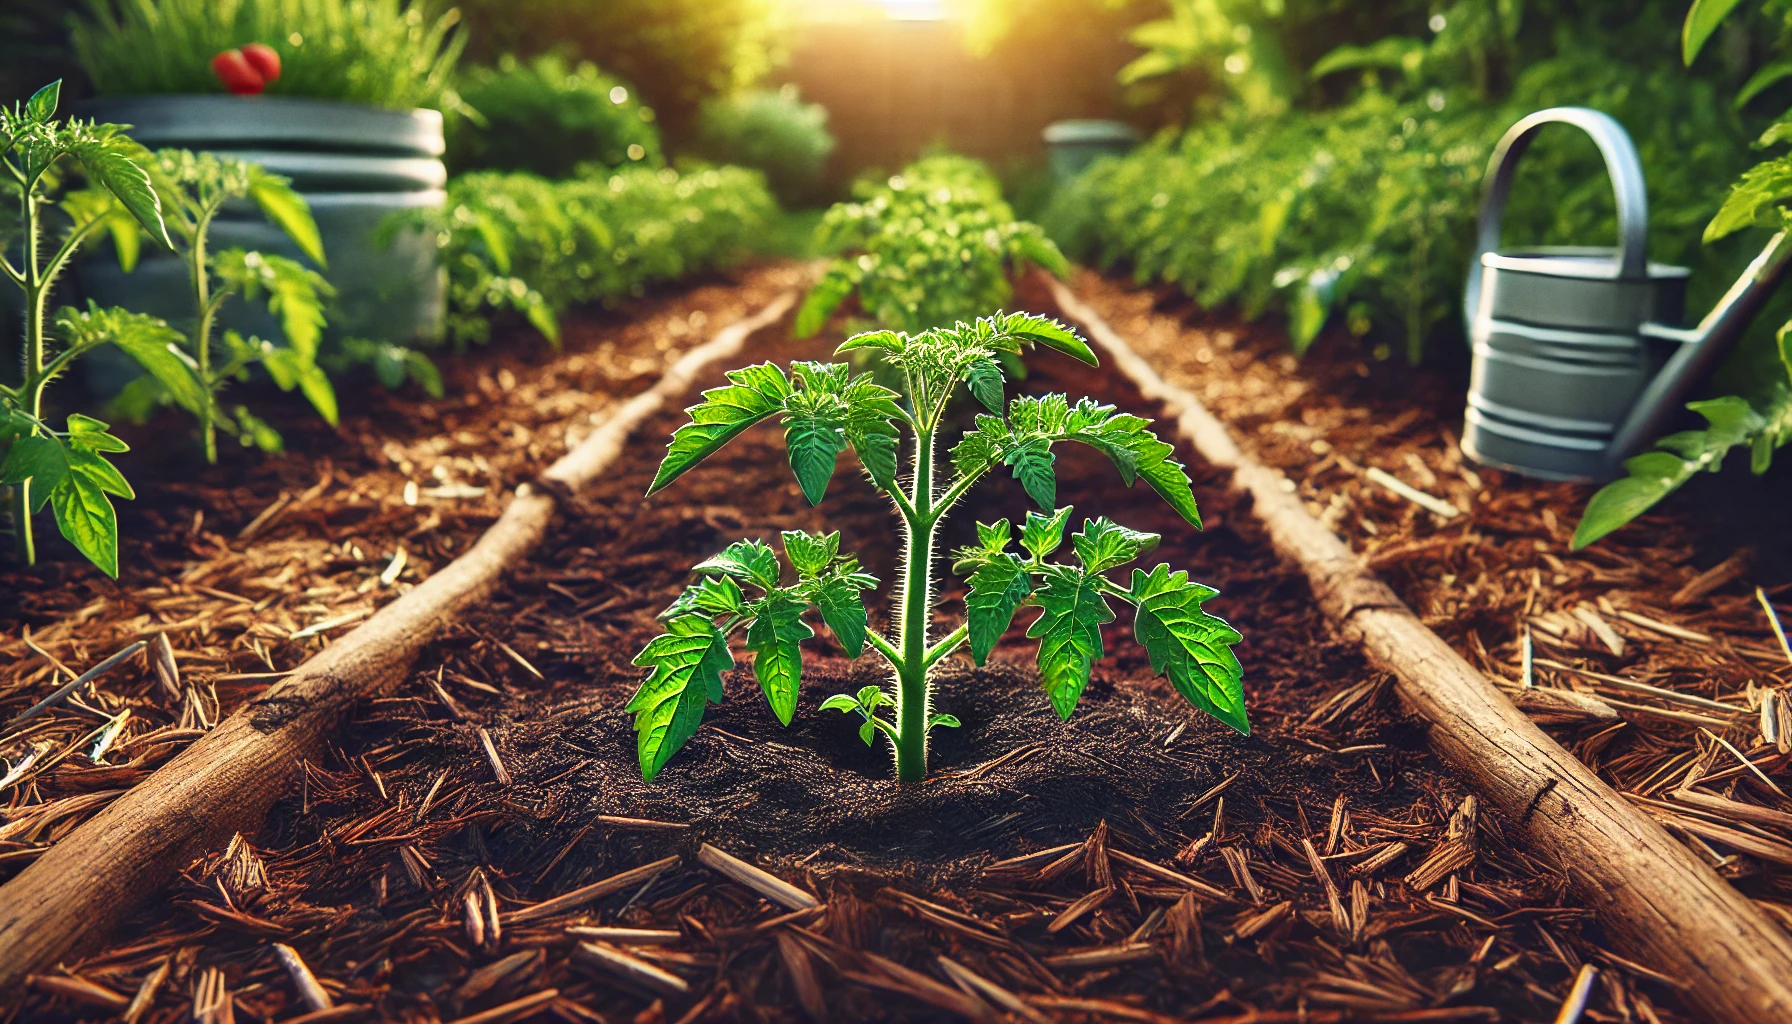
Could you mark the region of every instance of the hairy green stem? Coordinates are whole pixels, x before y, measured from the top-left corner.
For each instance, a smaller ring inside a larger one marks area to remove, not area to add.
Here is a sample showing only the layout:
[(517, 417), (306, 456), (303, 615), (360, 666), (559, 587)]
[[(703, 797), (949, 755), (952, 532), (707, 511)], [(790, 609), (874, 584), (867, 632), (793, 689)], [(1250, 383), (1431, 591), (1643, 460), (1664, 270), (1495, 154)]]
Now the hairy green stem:
[[(35, 420), (41, 419), (41, 407), (44, 378), (44, 311), (48, 291), (38, 260), (40, 241), (39, 209), (28, 184), (21, 189), (21, 218), (25, 226), (22, 257), (26, 310), (25, 315), (26, 345), (21, 387), (19, 393), (28, 414)], [(34, 565), (36, 555), (31, 510), (30, 480), (12, 486), (15, 549), (20, 562), (27, 566)]]
[(193, 342), (194, 356), (198, 364), (199, 378), (205, 390), (200, 416), (205, 454), (208, 464), (217, 464), (217, 454), (213, 382), (210, 370), (210, 340), (216, 309), (212, 306), (206, 264), (206, 236), (211, 215), (208, 211), (198, 218), (189, 249), (189, 270), (193, 285), (197, 314)]
[(898, 686), (896, 733), (894, 737), (898, 781), (919, 783), (926, 775), (928, 717), (930, 701), (928, 681), (928, 630), (932, 599), (932, 559), (937, 521), (933, 507), (934, 434), (930, 428), (917, 431), (915, 446), (915, 467), (910, 502), (915, 514), (905, 517), (904, 582), (900, 602), (900, 660), (896, 665)]

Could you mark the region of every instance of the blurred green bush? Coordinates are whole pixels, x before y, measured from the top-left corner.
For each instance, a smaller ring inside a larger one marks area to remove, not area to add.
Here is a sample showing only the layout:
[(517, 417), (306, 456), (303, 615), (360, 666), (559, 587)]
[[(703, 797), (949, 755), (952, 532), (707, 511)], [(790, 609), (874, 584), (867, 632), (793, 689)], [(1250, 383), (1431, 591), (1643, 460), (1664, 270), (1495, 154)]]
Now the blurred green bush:
[(475, 172), (451, 180), (446, 208), (420, 215), (443, 241), (443, 259), (450, 285), (449, 340), (457, 350), (489, 340), (491, 316), (506, 310), (521, 314), (551, 341), (558, 344), (558, 313), (577, 303), (614, 301), (644, 293), (648, 285), (724, 266), (747, 251), (777, 208), (759, 173), (739, 168), (711, 168), (682, 173), (674, 169), (633, 166), (612, 171), (589, 165), (574, 179), (556, 182), (526, 173)]
[(489, 65), (506, 53), (525, 58), (556, 51), (596, 62), (600, 68), (638, 87), (645, 102), (654, 108), (667, 135), (679, 144), (692, 138), (701, 101), (753, 85), (781, 57), (780, 0), (459, 0), (471, 37), (470, 58)]
[(762, 170), (772, 191), (787, 208), (806, 205), (815, 201), (829, 154), (837, 145), (827, 126), (827, 111), (818, 104), (804, 104), (791, 84), (776, 91), (752, 90), (708, 100), (701, 109), (696, 152), (714, 161)]
[(604, 73), (588, 60), (571, 67), (559, 54), (547, 54), (524, 63), (506, 54), (495, 67), (477, 67), (464, 74), (458, 91), (471, 112), (454, 120), (449, 139), (449, 162), (454, 171), (483, 170), (525, 171), (552, 178), (568, 177), (583, 162), (615, 167), (637, 163), (657, 168), (664, 161), (653, 113), (625, 82)]

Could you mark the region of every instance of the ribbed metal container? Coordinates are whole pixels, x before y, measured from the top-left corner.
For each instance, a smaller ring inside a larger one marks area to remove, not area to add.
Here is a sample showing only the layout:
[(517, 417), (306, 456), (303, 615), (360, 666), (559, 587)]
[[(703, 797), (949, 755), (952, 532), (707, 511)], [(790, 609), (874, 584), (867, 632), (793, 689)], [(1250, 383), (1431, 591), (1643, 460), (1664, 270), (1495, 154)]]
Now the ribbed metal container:
[[(439, 333), (445, 309), (445, 286), (437, 262), (436, 240), (420, 230), (398, 230), (387, 241), (376, 237), (388, 219), (408, 211), (441, 206), (446, 200), (442, 116), (431, 110), (392, 111), (366, 105), (300, 98), (197, 95), (111, 97), (81, 104), (79, 115), (132, 126), (127, 133), (150, 149), (179, 148), (208, 151), (256, 163), (290, 179), (311, 207), (326, 253), (325, 276), (337, 290), (328, 334), (405, 342)], [(177, 324), (192, 319), (185, 269), (173, 255), (146, 247), (137, 270), (125, 275), (109, 256), (89, 257), (78, 266), (82, 289), (93, 300), (157, 315)], [(302, 259), (298, 249), (250, 205), (227, 209), (213, 225), (207, 245), (213, 250), (241, 247)], [(222, 313), (225, 327), (266, 335), (277, 329), (265, 311), (238, 303)]]
[[(1476, 461), (1545, 479), (1599, 480), (1613, 473), (1613, 439), (1670, 355), (1673, 346), (1643, 333), (1643, 324), (1679, 324), (1689, 270), (1644, 260), (1647, 215), (1640, 164), (1628, 136), (1611, 117), (1585, 108), (1558, 108), (1527, 116), (1503, 137), (1492, 159), (1480, 224), (1480, 252), (1471, 270), (1465, 305), (1473, 357), (1462, 447)], [(1589, 132), (1604, 155), (1618, 205), (1620, 245), (1614, 248), (1573, 247), (1498, 251), (1501, 217), (1520, 157), (1539, 128), (1552, 123), (1568, 123)]]
[(1043, 130), (1042, 138), (1049, 151), (1049, 161), (1055, 182), (1062, 184), (1074, 178), (1100, 157), (1124, 155), (1138, 144), (1140, 137), (1138, 130), (1126, 123), (1108, 120), (1066, 120), (1052, 123)]

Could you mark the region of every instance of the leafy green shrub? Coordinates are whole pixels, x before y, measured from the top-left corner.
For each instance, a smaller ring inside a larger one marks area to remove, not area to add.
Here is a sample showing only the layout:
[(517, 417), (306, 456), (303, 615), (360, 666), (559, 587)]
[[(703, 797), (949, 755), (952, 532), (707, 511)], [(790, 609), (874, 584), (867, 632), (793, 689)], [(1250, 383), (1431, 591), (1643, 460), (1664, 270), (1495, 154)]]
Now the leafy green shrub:
[(935, 156), (918, 161), (884, 183), (861, 183), (852, 202), (837, 204), (824, 215), (817, 234), (824, 249), (847, 254), (836, 260), (806, 297), (795, 322), (798, 336), (813, 336), (848, 297), (856, 294), (860, 308), (879, 326), (914, 333), (989, 314), (1004, 305), (1012, 293), (1008, 275), (1032, 263), (1061, 274), (1068, 270), (1065, 258), (1037, 225), (1015, 220), (994, 176), (978, 161), (956, 156)]
[(428, 0), (88, 0), (86, 15), (75, 22), (72, 36), (76, 55), (101, 94), (224, 93), (209, 63), (217, 53), (254, 42), (271, 46), (279, 56), (283, 72), (266, 90), (268, 94), (362, 102), (395, 109), (452, 107), (451, 74), (465, 42), (455, 9), (432, 15)]
[(688, 141), (702, 100), (752, 86), (780, 56), (779, 13), (783, 0), (527, 0), (459, 0), (469, 26), (474, 58), (490, 63), (506, 52), (523, 57), (558, 51), (590, 61), (636, 86), (658, 114), (673, 140)]
[(522, 63), (507, 55), (494, 67), (474, 68), (463, 76), (458, 91), (472, 113), (456, 120), (450, 137), (449, 162), (455, 171), (478, 170), (526, 171), (552, 178), (567, 178), (582, 162), (614, 167), (637, 163), (658, 167), (663, 161), (659, 133), (653, 122), (653, 113), (626, 84), (585, 61), (572, 68), (556, 53)]
[(788, 85), (777, 91), (755, 90), (710, 100), (702, 107), (697, 148), (705, 157), (719, 162), (762, 170), (775, 195), (789, 208), (813, 201), (828, 157), (837, 144), (827, 127), (827, 111), (818, 104), (802, 104), (794, 86)]
[[(1571, 543), (1577, 550), (1595, 542), (1639, 516), (1702, 471), (1717, 472), (1733, 448), (1748, 448), (1751, 471), (1758, 476), (1770, 470), (1775, 451), (1792, 442), (1792, 323), (1782, 324), (1777, 335), (1779, 367), (1762, 367), (1742, 383), (1749, 389), (1746, 395), (1727, 395), (1688, 403), (1688, 408), (1707, 420), (1704, 429), (1682, 431), (1660, 439), (1655, 448), (1626, 460), (1627, 476), (1604, 486), (1589, 502)], [(1779, 153), (1746, 170), (1704, 229), (1704, 240), (1714, 241), (1751, 228), (1792, 229), (1792, 154)], [(1720, 23), (1737, 7), (1737, 0), (1696, 0), (1687, 15), (1682, 34), (1684, 61), (1690, 66)], [(1740, 107), (1792, 73), (1792, 62), (1777, 60), (1762, 66), (1740, 89), (1735, 104)], [(1764, 149), (1792, 142), (1792, 115), (1770, 126), (1756, 144)], [(1762, 5), (1781, 17), (1780, 50), (1792, 36), (1792, 12), (1782, 4)]]
[(641, 293), (649, 284), (724, 265), (746, 250), (776, 207), (759, 173), (738, 168), (714, 168), (681, 173), (673, 169), (632, 167), (555, 183), (533, 175), (478, 172), (453, 179), (445, 209), (422, 215), (444, 240), (443, 257), (450, 285), (449, 337), (458, 347), (489, 338), (489, 316), (503, 308), (522, 313), (548, 339), (558, 343), (557, 312), (577, 303), (614, 300)]
[[(963, 647), (982, 665), (1021, 608), (1040, 608), (1026, 635), (1040, 640), (1037, 661), (1048, 700), (1063, 719), (1072, 716), (1103, 647), (1101, 625), (1115, 619), (1110, 597), (1135, 607), (1134, 632), (1155, 667), (1190, 702), (1241, 733), (1249, 732), (1234, 628), (1200, 607), (1217, 592), (1164, 565), (1134, 570), (1124, 586), (1104, 574), (1155, 549), (1160, 538), (1093, 517), (1071, 538), (1075, 562), (1046, 561), (1061, 547), (1073, 508), (1057, 507), (1053, 444), (1076, 440), (1108, 455), (1128, 485), (1143, 479), (1193, 527), (1201, 524), (1186, 470), (1142, 419), (1085, 398), (1072, 405), (1063, 394), (1005, 400), (1000, 359), (1039, 344), (1094, 366), (1097, 358), (1080, 337), (1053, 320), (1026, 314), (998, 315), (913, 335), (884, 330), (850, 337), (837, 352), (873, 352), (898, 373), (901, 394), (840, 363), (759, 364), (730, 372), (728, 385), (707, 391), (675, 434), (649, 492), (659, 491), (757, 422), (780, 417), (795, 477), (811, 504), (821, 503), (840, 454), (850, 445), (873, 485), (887, 495), (901, 521), (903, 580), (893, 607), (894, 635), (888, 638), (869, 624), (861, 593), (879, 585), (841, 546), (841, 535), (783, 531), (782, 542), (796, 580), (789, 584), (772, 547), (744, 539), (694, 567), (698, 579), (660, 615), (667, 625), (634, 659), (649, 672), (630, 702), (642, 775), (650, 781), (697, 729), (708, 704), (722, 701), (722, 673), (735, 667), (728, 637), (743, 631), (757, 680), (778, 719), (788, 726), (797, 707), (802, 666), (800, 642), (816, 635), (804, 616), (815, 609), (850, 658), (870, 647), (890, 665), (894, 685), (829, 696), (820, 707), (859, 716), (858, 733), (868, 746), (888, 736), (899, 781), (918, 784), (926, 775), (928, 733), (960, 725), (955, 715), (935, 712), (930, 678), (937, 664)], [(1007, 466), (1042, 512), (1028, 511), (1019, 538), (1024, 555), (1010, 550), (1014, 531), (1008, 519), (977, 525), (977, 543), (957, 550), (954, 570), (967, 578), (967, 620), (937, 640), (930, 637), (941, 524), (957, 502), (988, 473)], [(948, 403), (963, 385), (987, 410), (950, 450), (950, 468), (937, 457)], [(910, 451), (909, 472), (898, 480), (898, 454)]]

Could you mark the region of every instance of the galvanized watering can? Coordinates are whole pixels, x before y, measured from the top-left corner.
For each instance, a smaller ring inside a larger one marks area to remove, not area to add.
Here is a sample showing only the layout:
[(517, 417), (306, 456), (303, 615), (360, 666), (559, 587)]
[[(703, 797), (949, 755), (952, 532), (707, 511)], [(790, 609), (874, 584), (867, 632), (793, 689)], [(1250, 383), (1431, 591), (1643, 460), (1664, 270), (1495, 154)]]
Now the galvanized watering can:
[[(1543, 479), (1602, 480), (1620, 474), (1622, 461), (1663, 433), (1700, 379), (1714, 368), (1772, 292), (1792, 256), (1785, 232), (1778, 233), (1717, 305), (1694, 329), (1679, 328), (1689, 270), (1646, 261), (1647, 204), (1641, 167), (1631, 138), (1613, 118), (1589, 108), (1561, 107), (1530, 114), (1506, 132), (1491, 158), (1479, 223), (1478, 251), (1470, 269), (1464, 304), (1474, 358), (1461, 448), (1475, 461)], [(1614, 188), (1618, 218), (1618, 247), (1549, 247), (1499, 252), (1501, 220), (1519, 160), (1539, 129), (1553, 122), (1574, 125), (1590, 135), (1601, 152)]]

